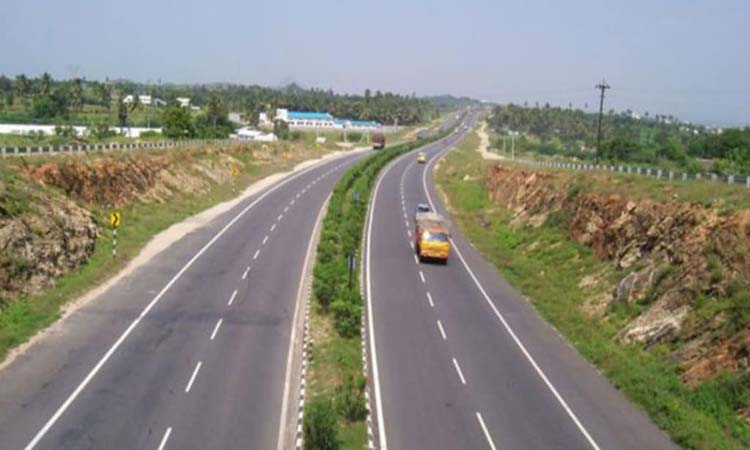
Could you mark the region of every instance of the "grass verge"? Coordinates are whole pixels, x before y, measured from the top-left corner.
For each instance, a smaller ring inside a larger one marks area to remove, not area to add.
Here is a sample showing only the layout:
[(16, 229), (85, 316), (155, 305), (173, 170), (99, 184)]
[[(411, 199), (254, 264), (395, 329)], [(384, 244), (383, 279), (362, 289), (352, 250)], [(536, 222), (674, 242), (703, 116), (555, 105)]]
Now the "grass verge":
[(615, 344), (614, 336), (632, 311), (610, 311), (606, 319), (596, 319), (585, 313), (585, 302), (590, 293), (581, 282), (587, 275), (597, 274), (604, 280), (613, 275), (610, 265), (595, 258), (590, 249), (571, 240), (563, 230), (551, 224), (536, 228), (509, 226), (510, 214), (490, 200), (484, 181), (488, 163), (483, 161), (476, 150), (479, 138), (473, 133), (442, 161), (436, 170), (436, 181), (442, 196), (455, 221), (477, 249), (497, 268), (504, 278), (529, 299), (540, 314), (552, 325), (634, 403), (647, 412), (655, 423), (669, 434), (675, 442), (686, 449), (735, 450), (750, 448), (750, 426), (737, 417), (735, 409), (750, 402), (749, 377), (725, 376), (703, 384), (691, 390), (679, 381), (677, 368), (657, 353), (649, 353), (639, 347)]

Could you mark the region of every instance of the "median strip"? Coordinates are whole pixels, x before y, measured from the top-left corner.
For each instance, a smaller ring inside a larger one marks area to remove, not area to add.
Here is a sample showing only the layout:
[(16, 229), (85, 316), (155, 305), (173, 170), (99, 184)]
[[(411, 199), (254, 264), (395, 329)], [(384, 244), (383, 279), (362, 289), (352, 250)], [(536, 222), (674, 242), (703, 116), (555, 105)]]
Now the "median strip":
[[(363, 230), (368, 206), (367, 201), (375, 181), (382, 168), (393, 159), (417, 147), (418, 143), (408, 143), (379, 152), (348, 170), (334, 188), (323, 225), (314, 271), (313, 290), (314, 301), (310, 309), (311, 349), (309, 355), (311, 361), (308, 377), (303, 430), (303, 447), (307, 449), (326, 448), (362, 448), (368, 446), (368, 423), (366, 419), (369, 411), (367, 386), (363, 371), (367, 361), (363, 351), (361, 330), (362, 304), (358, 271)], [(334, 442), (332, 447), (324, 444)]]

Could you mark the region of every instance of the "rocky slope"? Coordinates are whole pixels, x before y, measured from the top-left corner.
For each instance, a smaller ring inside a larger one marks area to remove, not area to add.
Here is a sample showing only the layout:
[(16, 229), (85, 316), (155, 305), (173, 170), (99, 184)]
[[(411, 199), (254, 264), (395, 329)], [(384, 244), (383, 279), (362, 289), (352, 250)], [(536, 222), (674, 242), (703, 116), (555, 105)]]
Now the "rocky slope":
[[(488, 174), (486, 179), (493, 201), (511, 210), (515, 226), (559, 226), (566, 230), (571, 239), (589, 247), (597, 257), (612, 264), (621, 280), (609, 287), (610, 294), (594, 301), (603, 303), (591, 310), (605, 316), (613, 304), (620, 302), (636, 305), (641, 312), (622, 329), (616, 338), (623, 343), (635, 343), (649, 349), (658, 344), (668, 349), (670, 357), (680, 365), (682, 380), (693, 386), (724, 371), (747, 373), (750, 369), (750, 287), (750, 210), (726, 211), (678, 200), (656, 201), (642, 195), (633, 196), (593, 189), (571, 173), (536, 171), (497, 164)], [(609, 180), (603, 175), (592, 175), (588, 182), (606, 184)]]
[(40, 292), (53, 286), (61, 275), (86, 263), (94, 252), (98, 236), (107, 229), (106, 212), (111, 208), (138, 202), (164, 202), (176, 194), (205, 194), (216, 185), (231, 182), (230, 167), (238, 167), (242, 172), (250, 163), (255, 171), (266, 165), (283, 164), (287, 160), (300, 160), (311, 152), (294, 144), (280, 142), (267, 145), (233, 145), (174, 151), (140, 151), (11, 160), (6, 160), (0, 168), (0, 308), (19, 297)]

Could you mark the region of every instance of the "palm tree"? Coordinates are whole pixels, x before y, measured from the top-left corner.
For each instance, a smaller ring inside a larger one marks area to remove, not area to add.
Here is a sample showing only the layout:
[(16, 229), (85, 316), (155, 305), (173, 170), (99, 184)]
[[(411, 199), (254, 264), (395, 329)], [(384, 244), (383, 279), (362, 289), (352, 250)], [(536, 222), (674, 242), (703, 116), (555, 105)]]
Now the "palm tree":
[(75, 78), (73, 81), (73, 85), (70, 92), (71, 98), (71, 103), (76, 110), (80, 111), (83, 106), (83, 84), (81, 78)]
[(49, 95), (51, 90), (51, 85), (53, 80), (50, 74), (46, 72), (44, 72), (40, 80), (41, 82), (41, 94), (44, 95)]

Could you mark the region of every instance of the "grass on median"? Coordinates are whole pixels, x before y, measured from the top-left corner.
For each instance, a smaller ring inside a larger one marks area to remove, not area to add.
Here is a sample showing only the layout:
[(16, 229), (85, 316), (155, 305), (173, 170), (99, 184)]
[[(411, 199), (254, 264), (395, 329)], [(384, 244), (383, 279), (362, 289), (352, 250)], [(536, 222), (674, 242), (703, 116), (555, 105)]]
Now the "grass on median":
[(691, 390), (680, 382), (675, 367), (654, 353), (649, 353), (636, 346), (615, 345), (614, 337), (630, 311), (611, 311), (608, 319), (595, 319), (585, 313), (585, 299), (591, 295), (580, 283), (586, 275), (597, 274), (605, 280), (614, 275), (609, 264), (597, 260), (588, 248), (569, 239), (564, 231), (550, 224), (536, 229), (527, 227), (515, 228), (509, 226), (510, 214), (490, 200), (483, 180), (488, 166), (475, 150), (478, 141), (474, 135), (464, 141), (439, 164), (435, 179), (454, 219), (475, 247), (500, 271), (504, 278), (528, 298), (543, 317), (550, 323), (632, 401), (647, 412), (658, 426), (667, 431), (675, 442), (687, 449), (736, 450), (750, 448), (750, 427), (736, 416), (735, 408), (750, 401), (749, 377), (724, 376)]
[[(354, 271), (350, 287), (347, 266), (347, 257), (353, 255), (358, 258), (371, 190), (380, 171), (389, 161), (423, 143), (411, 142), (380, 151), (348, 170), (334, 188), (323, 224), (314, 272), (313, 287), (313, 303), (310, 316), (310, 328), (313, 341), (307, 391), (310, 400), (305, 404), (304, 427), (304, 447), (309, 450), (338, 449), (367, 449), (367, 434), (365, 400), (366, 381), (363, 376), (360, 328), (362, 313), (362, 300), (360, 296), (358, 270)], [(335, 422), (325, 416), (336, 415)]]
[[(255, 181), (272, 173), (290, 169), (295, 164), (309, 158), (320, 155), (317, 151), (309, 150), (294, 154), (291, 159), (277, 158), (268, 163), (261, 163), (255, 160), (252, 151), (236, 151), (231, 155), (244, 164), (243, 172), (231, 183), (213, 183), (207, 192), (194, 194), (176, 193), (163, 203), (135, 201), (118, 208), (122, 213), (123, 222), (118, 232), (118, 258), (112, 258), (112, 241), (107, 219), (108, 210), (98, 207), (89, 207), (99, 223), (100, 235), (96, 242), (95, 250), (86, 264), (60, 277), (53, 288), (41, 293), (16, 299), (6, 305), (0, 314), (0, 360), (4, 359), (12, 348), (26, 341), (40, 330), (46, 328), (60, 317), (64, 305), (100, 284), (125, 267), (155, 235), (172, 225), (209, 207), (234, 197), (239, 191)], [(16, 179), (12, 168), (4, 165), (2, 169), (4, 185), (9, 179)], [(209, 158), (214, 156), (199, 154), (195, 158)], [(35, 185), (31, 184), (24, 189), (40, 189)], [(41, 163), (50, 159), (42, 159), (30, 163)], [(26, 163), (16, 160), (17, 165)]]

